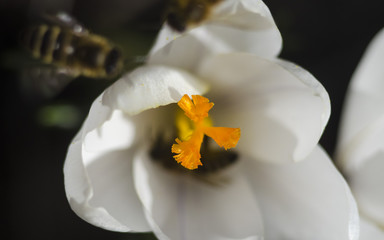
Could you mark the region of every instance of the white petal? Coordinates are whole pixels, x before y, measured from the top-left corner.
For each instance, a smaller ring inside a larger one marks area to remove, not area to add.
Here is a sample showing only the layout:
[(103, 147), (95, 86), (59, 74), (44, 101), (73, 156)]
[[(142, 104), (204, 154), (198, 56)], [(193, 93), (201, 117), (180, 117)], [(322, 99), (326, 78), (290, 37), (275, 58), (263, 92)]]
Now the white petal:
[(104, 92), (102, 102), (106, 105), (114, 109), (119, 109), (131, 115), (137, 114), (145, 110), (178, 102), (184, 94), (203, 94), (207, 89), (207, 85), (206, 85), (190, 74), (184, 71), (164, 66), (157, 66), (146, 66), (137, 68), (132, 72), (125, 75), (116, 82)]
[(384, 70), (383, 66), (384, 58), (384, 30), (382, 30), (374, 39), (368, 48), (351, 80), (351, 84), (348, 90), (342, 121), (339, 140), (338, 153), (343, 152), (345, 147), (352, 141), (363, 131), (380, 118), (383, 118), (384, 114), (384, 93)]
[(84, 122), (82, 127), (83, 131), (81, 131), (82, 134), (81, 138), (84, 139), (87, 134), (91, 131), (98, 128), (112, 117), (113, 109), (109, 107), (102, 104), (102, 95), (100, 95), (92, 104), (90, 111), (85, 122)]
[[(375, 161), (382, 161), (384, 164), (384, 157), (381, 158), (381, 160), (377, 158), (372, 158), (372, 156), (378, 155), (384, 151), (384, 114), (383, 114), (362, 129), (351, 138), (348, 142), (349, 143), (339, 148), (337, 158), (338, 156), (338, 161), (341, 165), (343, 169), (348, 175), (352, 175), (360, 170), (360, 168), (365, 168), (365, 164), (370, 164), (368, 161), (375, 159)], [(376, 177), (380, 178), (379, 176)]]
[(384, 151), (383, 151), (371, 156), (366, 160), (365, 164), (361, 166), (356, 171), (350, 172), (349, 171), (348, 178), (351, 188), (358, 203), (360, 211), (366, 216), (376, 221), (380, 225), (384, 226), (384, 190), (383, 186), (384, 180), (384, 176), (383, 172), (384, 166)]
[(381, 30), (369, 46), (352, 78), (347, 97), (343, 115), (340, 134), (337, 151), (337, 159), (343, 169), (346, 173), (350, 181), (352, 190), (357, 200), (362, 213), (380, 224), (384, 225), (384, 190), (382, 190), (382, 185), (384, 178), (381, 170), (384, 168), (384, 109), (383, 105), (384, 99), (384, 69), (382, 66), (384, 59), (384, 30)]
[(265, 227), (265, 231), (266, 239), (325, 240), (358, 240), (359, 221), (356, 204), (346, 183), (322, 149), (318, 146), (313, 152), (305, 161), (297, 163), (282, 165), (267, 164), (255, 161), (248, 161), (246, 170), (250, 180), (253, 184), (262, 210)]
[(209, 20), (197, 27), (182, 34), (173, 31), (168, 25), (164, 25), (150, 54), (149, 63), (165, 64), (179, 67), (190, 70), (194, 70), (198, 65), (201, 60), (208, 56), (220, 53), (235, 52), (250, 52), (267, 58), (271, 58), (277, 56), (281, 50), (282, 42), (281, 36), (267, 6), (261, 0), (226, 0), (217, 6)]
[(208, 239), (212, 240), (225, 239), (262, 239), (263, 232), (259, 209), (255, 198), (244, 176), (240, 174), (235, 166), (221, 175), (216, 176), (218, 179), (198, 179), (189, 174), (180, 174), (167, 170), (156, 164), (144, 152), (137, 156), (134, 163), (134, 173), (135, 185), (140, 198), (147, 212), (148, 219), (157, 236), (161, 239)]
[[(128, 148), (132, 142), (134, 132), (129, 120), (123, 122), (122, 115), (111, 114), (113, 118), (105, 119), (108, 114), (98, 116), (97, 113), (102, 112), (109, 112), (101, 104), (99, 97), (94, 103), (90, 113), (81, 130), (69, 148), (64, 167), (65, 187), (67, 197), (72, 209), (82, 218), (90, 223), (102, 228), (115, 231), (151, 231), (145, 219), (141, 204), (134, 189), (131, 169), (132, 165), (132, 152)], [(128, 149), (124, 151), (111, 151), (125, 146)], [(120, 135), (115, 131), (109, 131), (116, 127), (121, 129)], [(114, 136), (123, 142), (113, 140)], [(110, 144), (103, 147), (104, 143)], [(93, 134), (98, 131), (100, 134)]]
[(135, 143), (140, 140), (138, 134), (143, 126), (139, 123), (143, 122), (142, 117), (130, 117), (119, 110), (113, 109), (103, 104), (102, 101), (103, 93), (94, 101), (86, 120), (83, 124), (82, 129), (79, 133), (80, 137), (83, 142), (83, 160), (87, 164), (93, 159), (113, 150), (123, 149), (127, 149)]
[(103, 105), (102, 100), (103, 94), (93, 102), (87, 118), (83, 124), (82, 129), (79, 133), (83, 144), (82, 153), (83, 161), (85, 165), (90, 164), (94, 159), (99, 158), (106, 153), (117, 150), (127, 149), (136, 143), (140, 141), (143, 136), (145, 131), (143, 128), (148, 128), (145, 119), (149, 117), (153, 118), (153, 113), (147, 113), (132, 117), (124, 113), (120, 110), (113, 109), (107, 106)]
[[(84, 135), (83, 146), (83, 155), (85, 164), (87, 164), (105, 153), (112, 151), (121, 149), (125, 149), (132, 145), (135, 140), (135, 133), (136, 127), (133, 121), (131, 121), (122, 111), (116, 110), (111, 113), (111, 117), (98, 127), (92, 130), (90, 128), (88, 133)], [(86, 125), (88, 121), (87, 119)]]
[(384, 240), (384, 231), (377, 226), (365, 219), (361, 217), (360, 220), (360, 240)]
[(254, 55), (237, 53), (217, 56), (206, 62), (200, 70), (201, 76), (213, 85), (209, 93), (210, 99), (215, 105), (211, 112), (215, 125), (229, 127), (240, 127), (242, 134), (237, 149), (242, 152), (251, 155), (258, 160), (278, 162), (297, 161), (304, 159), (312, 150), (316, 146), (330, 115), (330, 101), (327, 93), (320, 83), (309, 73), (296, 65), (279, 60), (277, 62), (261, 59)]

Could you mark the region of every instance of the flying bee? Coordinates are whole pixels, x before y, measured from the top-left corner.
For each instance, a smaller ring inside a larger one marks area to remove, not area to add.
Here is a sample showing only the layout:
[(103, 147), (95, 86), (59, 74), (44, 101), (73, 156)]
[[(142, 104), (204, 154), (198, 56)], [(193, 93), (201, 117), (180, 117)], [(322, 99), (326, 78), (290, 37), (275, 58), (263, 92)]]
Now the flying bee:
[(169, 0), (169, 4), (168, 8), (166, 12), (166, 20), (169, 25), (175, 30), (181, 32), (185, 31), (189, 27), (200, 23), (209, 18), (211, 12), (213, 7), (218, 3), (223, 0)]
[(123, 66), (123, 58), (120, 50), (112, 43), (104, 37), (91, 33), (68, 14), (61, 12), (55, 15), (49, 15), (45, 16), (45, 22), (41, 24), (32, 26), (28, 28), (23, 32), (21, 41), (26, 48), (31, 52), (33, 57), (54, 68), (56, 70), (49, 69), (49, 77), (39, 76), (44, 74), (43, 67), (38, 71), (34, 71), (34, 78), (40, 78), (39, 82), (45, 79), (55, 81), (53, 71), (57, 71), (61, 77), (66, 76), (68, 80), (60, 80), (55, 83), (55, 88), (61, 88), (60, 83), (66, 84), (71, 80), (81, 75), (90, 78), (111, 78), (119, 74)]

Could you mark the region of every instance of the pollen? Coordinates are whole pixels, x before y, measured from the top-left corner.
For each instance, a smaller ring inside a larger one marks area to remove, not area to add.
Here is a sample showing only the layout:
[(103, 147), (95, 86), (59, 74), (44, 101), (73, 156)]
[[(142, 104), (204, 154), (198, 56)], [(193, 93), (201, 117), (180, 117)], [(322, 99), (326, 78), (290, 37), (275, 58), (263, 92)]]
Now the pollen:
[(179, 138), (176, 138), (176, 144), (173, 144), (171, 151), (177, 155), (174, 155), (174, 159), (184, 167), (191, 170), (196, 169), (202, 164), (201, 159), (200, 149), (205, 135), (213, 139), (218, 145), (226, 150), (236, 146), (240, 138), (241, 133), (240, 128), (214, 127), (208, 113), (214, 104), (204, 97), (199, 95), (192, 95), (192, 100), (188, 95), (184, 95), (178, 103), (178, 105), (184, 112), (184, 114), (176, 114), (176, 126), (178, 129)]

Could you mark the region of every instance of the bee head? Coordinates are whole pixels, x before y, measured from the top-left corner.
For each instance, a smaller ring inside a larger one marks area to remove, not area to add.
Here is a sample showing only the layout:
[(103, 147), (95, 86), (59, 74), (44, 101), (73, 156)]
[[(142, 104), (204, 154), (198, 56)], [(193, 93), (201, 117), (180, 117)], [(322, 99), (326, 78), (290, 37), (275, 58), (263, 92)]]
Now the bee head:
[(122, 65), (122, 55), (120, 51), (116, 48), (112, 48), (107, 55), (104, 63), (104, 67), (107, 75), (110, 76), (117, 74), (120, 69)]
[(179, 1), (173, 1), (171, 6), (168, 10), (166, 17), (167, 23), (175, 30), (179, 32), (185, 31), (190, 25), (194, 25), (201, 22), (206, 18), (208, 13), (209, 7), (204, 1), (189, 1), (185, 2)]

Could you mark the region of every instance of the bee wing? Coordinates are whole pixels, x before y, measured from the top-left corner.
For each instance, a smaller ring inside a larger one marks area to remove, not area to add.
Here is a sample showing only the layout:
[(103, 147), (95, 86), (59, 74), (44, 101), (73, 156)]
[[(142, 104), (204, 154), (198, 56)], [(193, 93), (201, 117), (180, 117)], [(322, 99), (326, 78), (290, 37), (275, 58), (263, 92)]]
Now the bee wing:
[(89, 32), (87, 29), (72, 16), (65, 12), (60, 11), (54, 14), (46, 14), (42, 16), (43, 20), (44, 20), (49, 23), (57, 25), (61, 27), (67, 28), (71, 29), (74, 33), (79, 34), (88, 34)]
[(21, 73), (20, 77), (21, 87), (23, 92), (27, 97), (36, 98), (49, 98), (53, 97), (62, 91), (72, 80), (78, 76), (78, 74), (66, 68), (56, 68), (48, 66), (44, 66), (40, 67), (32, 67), (24, 69)]

